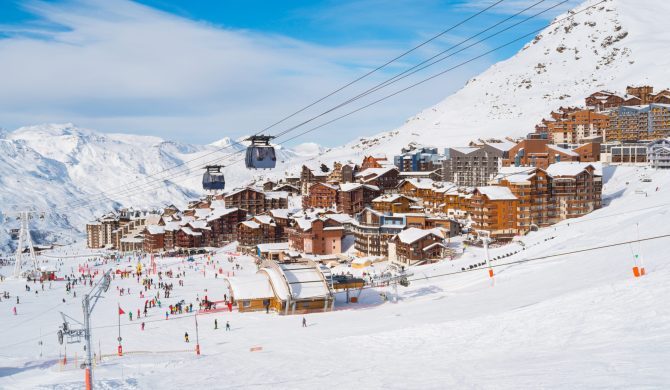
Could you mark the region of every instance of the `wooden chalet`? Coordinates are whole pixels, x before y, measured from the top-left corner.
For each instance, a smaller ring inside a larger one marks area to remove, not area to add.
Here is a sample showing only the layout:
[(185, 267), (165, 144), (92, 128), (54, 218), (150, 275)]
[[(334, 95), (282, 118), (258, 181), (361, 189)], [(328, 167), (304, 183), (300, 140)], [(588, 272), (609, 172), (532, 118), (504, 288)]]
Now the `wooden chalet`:
[(339, 187), (337, 202), (337, 211), (344, 214), (353, 215), (361, 211), (372, 204), (373, 199), (380, 195), (381, 191), (378, 187), (372, 185), (357, 183), (342, 183)]
[(475, 188), (471, 201), (471, 211), (472, 227), (477, 230), (483, 230), (489, 232), (491, 237), (500, 240), (510, 240), (519, 233), (517, 225), (517, 215), (518, 199), (509, 188), (500, 186), (484, 186)]

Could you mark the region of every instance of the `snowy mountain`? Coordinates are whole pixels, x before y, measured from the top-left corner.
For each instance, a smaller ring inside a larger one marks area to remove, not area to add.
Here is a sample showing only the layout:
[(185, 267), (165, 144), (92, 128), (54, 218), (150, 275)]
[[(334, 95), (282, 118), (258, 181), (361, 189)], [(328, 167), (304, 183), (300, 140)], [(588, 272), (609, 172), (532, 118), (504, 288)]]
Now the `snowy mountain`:
[[(411, 142), (441, 147), (461, 146), (473, 139), (525, 135), (552, 110), (562, 106), (583, 104), (584, 97), (597, 90), (606, 89), (622, 92), (628, 84), (649, 84), (659, 88), (670, 86), (670, 75), (666, 70), (670, 64), (670, 53), (664, 47), (670, 36), (665, 26), (665, 18), (670, 12), (670, 4), (648, 0), (637, 1), (611, 0), (542, 31), (511, 58), (496, 64), (470, 81), (458, 92), (407, 120), (405, 124), (392, 131), (355, 140), (339, 148), (327, 149), (310, 142), (289, 149), (278, 147), (278, 167), (273, 171), (250, 171), (243, 168), (243, 144), (226, 137), (208, 145), (188, 145), (153, 137), (119, 134), (103, 134), (79, 128), (71, 124), (29, 126), (7, 133), (0, 133), (0, 176), (2, 211), (18, 209), (23, 205), (52, 211), (43, 223), (80, 232), (86, 221), (119, 205), (153, 207), (168, 203), (182, 204), (202, 194), (200, 182), (203, 166), (214, 161), (224, 165), (228, 188), (269, 177), (274, 178), (299, 170), (302, 164), (330, 163), (335, 160), (360, 162), (364, 155), (385, 153), (389, 157)], [(598, 2), (589, 0), (575, 9), (579, 10)], [(0, 249), (7, 244), (0, 234)], [(13, 227), (8, 223), (2, 223), (4, 229)], [(570, 12), (557, 18), (565, 18)]]
[[(21, 128), (9, 133), (2, 133), (0, 140), (0, 202), (3, 206), (0, 210), (5, 213), (17, 210), (28, 209), (48, 212), (44, 221), (33, 221), (34, 233), (40, 235), (39, 231), (56, 230), (61, 235), (37, 239), (68, 241), (82, 231), (86, 222), (114, 208), (125, 206), (151, 208), (173, 203), (182, 207), (190, 200), (202, 195), (201, 179), (203, 166), (213, 161), (226, 165), (226, 174), (229, 187), (245, 184), (254, 179), (252, 173), (243, 167), (244, 145), (226, 138), (209, 145), (193, 145), (167, 141), (154, 137), (119, 134), (104, 134), (67, 124), (47, 124)], [(277, 148), (280, 166), (298, 157), (308, 157), (323, 150), (317, 145), (309, 144), (292, 150)], [(0, 237), (0, 248), (10, 249), (7, 230), (17, 226), (8, 215), (2, 221), (3, 233)]]
[[(393, 131), (358, 140), (323, 156), (326, 161), (350, 154), (352, 149), (362, 154), (394, 153), (410, 142), (440, 146), (461, 146), (479, 138), (522, 136), (534, 130), (534, 126), (551, 111), (561, 106), (583, 105), (585, 97), (598, 90), (605, 89), (624, 93), (626, 86), (646, 84), (661, 88), (670, 87), (670, 74), (666, 70), (670, 64), (670, 53), (665, 49), (670, 33), (666, 27), (666, 19), (670, 12), (670, 3), (647, 0), (638, 1), (610, 0), (544, 30), (510, 59), (495, 64), (480, 75), (470, 80), (463, 88), (436, 105), (424, 110)], [(600, 1), (590, 0), (554, 20), (562, 19)]]

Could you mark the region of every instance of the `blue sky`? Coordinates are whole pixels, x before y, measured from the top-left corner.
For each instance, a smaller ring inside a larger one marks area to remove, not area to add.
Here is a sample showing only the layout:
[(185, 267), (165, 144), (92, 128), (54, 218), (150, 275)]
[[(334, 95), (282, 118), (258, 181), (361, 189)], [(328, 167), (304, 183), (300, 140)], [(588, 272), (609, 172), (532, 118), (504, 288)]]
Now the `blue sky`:
[[(209, 143), (227, 136), (234, 138), (257, 131), (495, 2), (491, 0), (450, 1), (425, 0), (257, 1), (115, 0), (17, 1), (0, 1), (0, 78), (0, 127), (9, 130), (25, 125), (49, 122), (69, 122), (106, 132), (146, 134), (185, 142)], [(521, 46), (521, 42), (336, 123), (291, 143), (316, 142), (332, 147), (357, 137), (392, 129), (422, 109), (432, 105), (463, 86), (465, 82), (495, 62), (513, 55)], [(323, 111), (538, 1), (506, 0), (494, 8), (354, 86), (268, 131), (277, 133)], [(552, 18), (576, 4), (572, 0), (552, 10), (361, 101), (359, 106), (545, 25)], [(498, 29), (561, 2), (546, 0)], [(357, 107), (356, 103), (320, 119), (324, 121)]]

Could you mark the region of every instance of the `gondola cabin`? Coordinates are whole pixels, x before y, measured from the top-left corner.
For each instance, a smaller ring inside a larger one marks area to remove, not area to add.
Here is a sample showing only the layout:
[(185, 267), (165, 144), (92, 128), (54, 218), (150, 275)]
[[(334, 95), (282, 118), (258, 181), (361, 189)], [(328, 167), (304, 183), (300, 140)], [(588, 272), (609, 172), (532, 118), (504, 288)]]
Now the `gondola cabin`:
[(247, 148), (245, 162), (248, 169), (271, 169), (276, 167), (276, 156), (274, 147), (269, 142), (273, 137), (271, 136), (257, 135), (246, 139), (252, 143)]
[(216, 164), (211, 166), (205, 166), (206, 171), (203, 176), (202, 183), (204, 190), (211, 191), (223, 190), (225, 187), (225, 178), (223, 172), (220, 170), (224, 167)]

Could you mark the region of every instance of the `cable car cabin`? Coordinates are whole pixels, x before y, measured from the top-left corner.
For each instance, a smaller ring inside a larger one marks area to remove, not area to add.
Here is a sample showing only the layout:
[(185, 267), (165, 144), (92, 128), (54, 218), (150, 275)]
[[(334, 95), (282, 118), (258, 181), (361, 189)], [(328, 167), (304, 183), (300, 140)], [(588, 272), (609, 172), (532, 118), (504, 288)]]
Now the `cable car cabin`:
[(222, 190), (225, 188), (225, 178), (223, 172), (220, 171), (224, 166), (216, 165), (212, 166), (205, 166), (206, 171), (203, 176), (202, 183), (204, 191), (205, 190), (211, 191)]
[(270, 139), (275, 137), (259, 135), (261, 136), (253, 136), (247, 139), (247, 141), (251, 141), (251, 145), (247, 147), (245, 160), (247, 169), (271, 169), (276, 167), (276, 156), (274, 147), (269, 144)]

